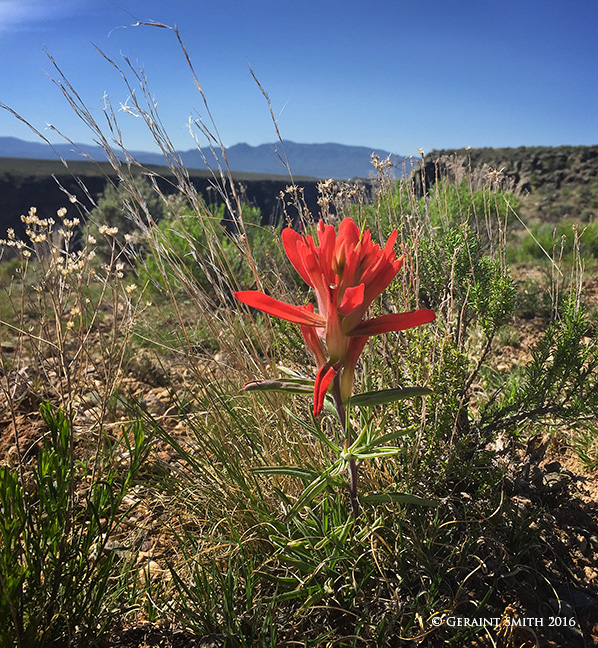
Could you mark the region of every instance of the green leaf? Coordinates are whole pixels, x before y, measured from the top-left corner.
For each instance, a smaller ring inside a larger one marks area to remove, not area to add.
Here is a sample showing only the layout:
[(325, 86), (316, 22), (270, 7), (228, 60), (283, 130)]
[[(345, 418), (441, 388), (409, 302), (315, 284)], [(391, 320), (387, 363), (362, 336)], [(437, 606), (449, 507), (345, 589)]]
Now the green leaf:
[(349, 404), (353, 406), (364, 407), (371, 407), (377, 405), (389, 403), (398, 400), (407, 399), (416, 397), (429, 395), (433, 393), (429, 388), (421, 387), (408, 387), (366, 392), (351, 397)]
[(283, 406), (284, 411), (289, 417), (293, 421), (299, 425), (317, 439), (325, 444), (333, 450), (335, 454), (339, 454), (341, 452), (341, 448), (328, 439), (320, 428), (320, 423), (313, 415), (311, 423), (305, 420), (300, 418), (287, 407)]
[(367, 447), (368, 449), (371, 448), (379, 447), (388, 442), (402, 437), (407, 433), (412, 431), (412, 428), (407, 428), (405, 429), (400, 429), (394, 432), (388, 433), (372, 440), (372, 441)]
[(330, 478), (336, 476), (345, 463), (341, 460), (337, 460), (334, 464), (330, 466), (319, 476), (310, 483), (306, 488), (295, 504), (285, 517), (286, 521), (290, 520), (303, 506), (309, 505), (314, 498), (328, 486), (330, 482)]
[[(303, 574), (310, 574), (314, 571), (314, 567), (313, 563), (301, 559), (301, 557), (296, 557), (282, 553), (278, 555), (278, 559), (286, 565), (293, 567)], [(303, 555), (299, 552), (299, 556)]]
[(312, 470), (289, 466), (265, 466), (263, 467), (251, 468), (252, 473), (260, 474), (283, 475), (300, 478), (301, 479), (312, 479), (316, 478), (320, 475)]
[(280, 577), (265, 571), (256, 570), (254, 573), (255, 576), (263, 579), (286, 588), (290, 588), (292, 587), (297, 588), (301, 583), (298, 578), (292, 577)]
[(287, 379), (283, 381), (275, 380), (260, 380), (249, 382), (243, 387), (243, 391), (264, 391), (280, 392), (296, 394), (312, 394), (314, 389), (313, 385), (313, 381), (309, 381), (301, 379)]
[(314, 550), (320, 550), (332, 543), (334, 540), (338, 544), (344, 544), (354, 524), (354, 518), (349, 517), (343, 525), (334, 527), (328, 531), (326, 535), (314, 546)]
[[(277, 367), (278, 371), (293, 380), (304, 380), (305, 382), (309, 382), (308, 379), (303, 378), (299, 373), (292, 369), (283, 365), (278, 364)], [(312, 383), (313, 385), (313, 380)]]
[(383, 503), (395, 502), (405, 504), (410, 504), (435, 507), (438, 506), (438, 502), (433, 500), (425, 499), (415, 495), (407, 493), (391, 492), (387, 492), (385, 493), (371, 493), (366, 495), (360, 496), (360, 501), (365, 502), (378, 504)]
[(267, 602), (277, 602), (286, 601), (299, 598), (303, 598), (314, 594), (322, 589), (319, 585), (295, 588), (295, 590), (288, 592), (278, 592), (272, 597), (263, 599)]
[(365, 448), (364, 451), (359, 451), (352, 453), (352, 457), (359, 460), (372, 459), (393, 456), (400, 453), (402, 450), (401, 448), (392, 446), (386, 446), (372, 449)]

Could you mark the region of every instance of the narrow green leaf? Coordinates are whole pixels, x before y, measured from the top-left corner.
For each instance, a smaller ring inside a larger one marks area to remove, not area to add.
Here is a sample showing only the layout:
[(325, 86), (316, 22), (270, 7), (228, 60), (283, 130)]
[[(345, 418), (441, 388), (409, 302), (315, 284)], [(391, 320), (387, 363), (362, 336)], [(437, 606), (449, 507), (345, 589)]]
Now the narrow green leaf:
[(290, 566), (295, 568), (301, 572), (305, 574), (311, 574), (314, 569), (314, 565), (311, 563), (301, 559), (283, 553), (278, 556), (278, 558), (280, 561)]
[[(355, 455), (370, 452), (376, 452), (379, 448), (383, 448), (385, 443), (401, 437), (406, 433), (410, 431), (409, 429), (402, 429), (389, 433), (373, 439), (368, 443), (364, 445), (361, 445), (361, 441), (364, 435), (363, 431), (356, 441), (351, 445), (346, 454)], [(397, 449), (394, 447), (393, 452)]]
[(311, 482), (306, 488), (295, 504), (285, 517), (286, 522), (287, 521), (292, 518), (303, 506), (307, 505), (321, 492), (326, 488), (331, 477), (336, 475), (343, 464), (343, 460), (338, 460), (328, 468), (318, 477)]
[(314, 549), (321, 550), (335, 540), (342, 545), (347, 538), (351, 529), (354, 524), (354, 518), (349, 517), (343, 525), (331, 528), (323, 538), (315, 545)]
[(421, 387), (408, 387), (366, 392), (352, 396), (349, 402), (351, 406), (368, 407), (389, 403), (398, 400), (407, 399), (416, 397), (429, 395), (433, 393), (429, 388)]
[(288, 592), (277, 592), (273, 597), (264, 599), (265, 602), (274, 602), (278, 603), (282, 601), (286, 601), (298, 598), (304, 598), (318, 592), (322, 588), (318, 585), (301, 588), (298, 588), (292, 591)]
[(327, 484), (327, 475), (322, 475), (314, 480), (304, 491), (293, 507), (285, 517), (287, 521), (293, 517), (302, 507), (309, 504), (320, 492), (326, 488)]
[[(279, 364), (277, 367), (278, 371), (282, 373), (292, 380), (302, 380), (309, 383), (309, 380), (303, 377), (298, 373), (294, 370), (288, 367)], [(313, 379), (311, 382), (313, 383)]]
[(356, 459), (360, 460), (371, 459), (393, 456), (401, 452), (403, 450), (397, 447), (391, 446), (386, 446), (373, 449), (367, 449), (363, 451), (358, 451), (351, 454)]
[(295, 380), (288, 379), (284, 381), (274, 380), (260, 380), (249, 382), (243, 387), (243, 391), (266, 391), (299, 394), (313, 394), (313, 381)]
[(405, 429), (400, 429), (394, 432), (392, 432), (376, 438), (368, 445), (368, 449), (372, 448), (379, 447), (390, 441), (403, 437), (404, 435), (413, 430), (410, 428)]
[(438, 502), (433, 500), (425, 499), (415, 495), (407, 493), (391, 492), (387, 492), (385, 493), (372, 493), (361, 496), (359, 501), (373, 503), (384, 503), (395, 502), (405, 504), (410, 504), (435, 507), (438, 506)]
[(315, 479), (319, 474), (312, 470), (299, 468), (291, 466), (266, 466), (264, 467), (250, 468), (252, 473), (260, 474), (283, 475), (300, 478), (301, 479)]
[(313, 416), (311, 420), (311, 423), (305, 420), (300, 418), (287, 407), (283, 406), (284, 410), (291, 420), (299, 425), (317, 439), (327, 445), (337, 454), (341, 452), (341, 448), (328, 439), (321, 429), (319, 421)]
[(292, 577), (280, 577), (275, 575), (268, 572), (258, 570), (254, 572), (255, 576), (286, 588), (295, 587), (295, 588), (300, 585), (299, 579)]

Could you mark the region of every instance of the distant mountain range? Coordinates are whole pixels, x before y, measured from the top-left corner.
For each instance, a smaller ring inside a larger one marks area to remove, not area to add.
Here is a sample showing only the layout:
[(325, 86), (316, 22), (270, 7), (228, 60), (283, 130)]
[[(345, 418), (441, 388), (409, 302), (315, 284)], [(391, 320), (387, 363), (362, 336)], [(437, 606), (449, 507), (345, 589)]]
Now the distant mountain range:
[[(410, 172), (414, 161), (409, 158), (370, 148), (329, 143), (321, 144), (303, 144), (287, 141), (281, 143), (252, 146), (243, 143), (232, 146), (225, 151), (231, 171), (279, 175), (287, 175), (287, 171), (280, 158), (288, 160), (293, 175), (320, 178), (347, 179), (374, 176), (374, 169), (371, 163), (371, 154), (375, 152), (382, 160), (390, 156), (397, 177)], [(51, 147), (43, 142), (31, 142), (12, 137), (0, 137), (0, 157), (51, 160), (56, 160), (58, 155), (67, 161), (84, 160), (85, 154), (97, 161), (106, 161), (106, 156), (101, 146), (60, 144)], [(178, 152), (183, 164), (189, 169), (207, 169), (201, 154), (197, 149)], [(165, 165), (165, 159), (160, 153), (130, 151), (132, 155), (142, 164)], [(208, 151), (207, 160), (215, 166), (214, 156)]]

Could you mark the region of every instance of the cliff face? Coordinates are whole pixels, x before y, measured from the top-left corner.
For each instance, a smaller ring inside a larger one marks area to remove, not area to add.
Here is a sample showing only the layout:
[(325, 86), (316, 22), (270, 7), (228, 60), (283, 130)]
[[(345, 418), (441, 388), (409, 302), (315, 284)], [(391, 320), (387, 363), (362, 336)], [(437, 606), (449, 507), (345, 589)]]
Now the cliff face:
[[(7, 228), (13, 228), (20, 237), (23, 232), (20, 216), (27, 213), (30, 207), (36, 206), (39, 218), (55, 217), (57, 210), (66, 206), (72, 215), (75, 211), (69, 202), (69, 194), (74, 195), (89, 211), (93, 206), (92, 200), (97, 200), (109, 182), (118, 183), (118, 179), (112, 169), (105, 168), (104, 173), (98, 173), (97, 165), (79, 166), (70, 173), (61, 165), (53, 163), (43, 164), (33, 161), (30, 168), (23, 159), (13, 168), (0, 170), (0, 239), (5, 236)], [(240, 175), (235, 181), (243, 202), (260, 208), (263, 224), (278, 222), (282, 214), (282, 208), (279, 196), (291, 182), (285, 177), (251, 177)], [(191, 181), (208, 204), (223, 202), (213, 187), (210, 174), (191, 174)], [(297, 183), (304, 188), (305, 202), (312, 213), (317, 214), (319, 208), (317, 204), (317, 179), (298, 178)], [(167, 176), (157, 181), (165, 195), (177, 192), (176, 181)]]
[[(498, 170), (502, 170), (503, 176), (511, 181), (515, 189), (524, 193), (535, 191), (542, 193), (563, 188), (593, 183), (598, 181), (598, 145), (589, 146), (536, 147), (464, 149), (432, 151), (426, 158), (424, 169), (427, 186), (433, 184), (437, 177), (446, 177), (457, 160), (465, 168), (480, 170), (485, 166)], [(422, 172), (421, 168), (413, 173), (414, 182), (421, 184)]]
[(566, 220), (588, 223), (598, 220), (598, 146), (564, 146), (560, 147), (528, 147), (493, 149), (463, 149), (451, 151), (433, 151), (426, 156), (425, 163), (414, 171), (411, 177), (416, 193), (421, 196), (440, 179), (451, 181), (467, 180), (476, 189), (488, 184), (488, 173), (493, 170), (500, 171), (501, 185), (520, 194), (522, 198), (521, 215), (530, 220), (555, 223)]

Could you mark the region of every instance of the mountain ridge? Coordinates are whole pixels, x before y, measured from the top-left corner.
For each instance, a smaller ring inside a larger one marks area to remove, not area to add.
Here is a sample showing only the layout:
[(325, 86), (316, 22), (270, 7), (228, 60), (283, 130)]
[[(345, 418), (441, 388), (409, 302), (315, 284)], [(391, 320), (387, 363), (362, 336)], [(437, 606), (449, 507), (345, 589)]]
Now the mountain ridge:
[[(308, 144), (285, 141), (254, 146), (244, 143), (239, 143), (225, 149), (226, 157), (230, 171), (282, 175), (289, 174), (284, 164), (287, 159), (292, 175), (322, 178), (346, 179), (376, 175), (370, 159), (373, 153), (384, 159), (389, 157), (397, 175), (408, 175), (416, 161), (406, 156), (396, 155), (383, 150), (360, 146), (350, 146), (331, 142)], [(48, 160), (63, 159), (67, 161), (83, 160), (89, 157), (98, 161), (104, 161), (106, 157), (104, 150), (99, 145), (73, 144), (59, 144), (51, 145), (41, 142), (32, 142), (9, 136), (0, 136), (0, 157)], [(176, 152), (186, 168), (200, 170), (207, 169), (202, 153), (196, 149)], [(142, 164), (163, 165), (167, 162), (161, 153), (142, 151), (130, 151), (131, 155)], [(207, 156), (214, 167), (217, 163), (224, 165), (224, 160), (221, 151), (215, 150), (213, 156), (210, 152)]]

